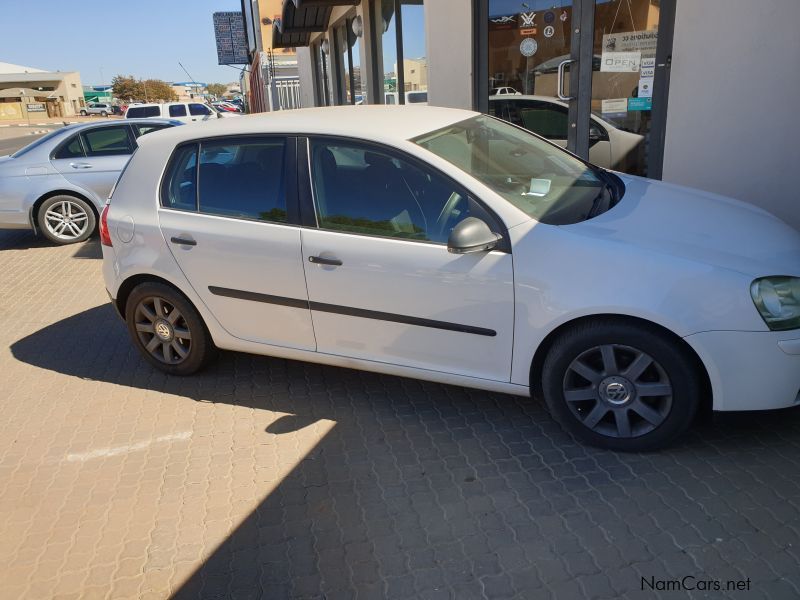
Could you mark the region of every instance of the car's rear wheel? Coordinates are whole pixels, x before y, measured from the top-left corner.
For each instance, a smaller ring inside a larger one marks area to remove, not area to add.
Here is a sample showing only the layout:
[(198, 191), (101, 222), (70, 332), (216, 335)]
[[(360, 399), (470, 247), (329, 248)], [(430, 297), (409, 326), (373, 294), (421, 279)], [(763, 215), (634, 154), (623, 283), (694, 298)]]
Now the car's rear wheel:
[(647, 451), (667, 445), (688, 429), (698, 408), (701, 382), (694, 363), (684, 347), (657, 329), (641, 325), (611, 321), (598, 321), (569, 330), (553, 344), (544, 362), (542, 380), (545, 399), (552, 414), (565, 429), (586, 442), (604, 448), (627, 451)]
[(216, 350), (201, 317), (195, 308), (181, 293), (164, 284), (152, 282), (138, 285), (130, 294), (126, 303), (126, 320), (130, 334), (134, 343), (147, 361), (160, 370), (173, 375), (189, 375), (202, 369), (216, 355)]
[(64, 195), (57, 195), (45, 200), (38, 209), (37, 220), (39, 228), (44, 236), (53, 243), (65, 245), (84, 241), (94, 232), (96, 225), (95, 213), (87, 202), (74, 196)]
[(89, 113), (85, 110), (81, 110), (80, 113), (81, 116), (87, 116), (88, 114)]
[(106, 111), (101, 111), (101, 116), (106, 117), (108, 116), (108, 112)]

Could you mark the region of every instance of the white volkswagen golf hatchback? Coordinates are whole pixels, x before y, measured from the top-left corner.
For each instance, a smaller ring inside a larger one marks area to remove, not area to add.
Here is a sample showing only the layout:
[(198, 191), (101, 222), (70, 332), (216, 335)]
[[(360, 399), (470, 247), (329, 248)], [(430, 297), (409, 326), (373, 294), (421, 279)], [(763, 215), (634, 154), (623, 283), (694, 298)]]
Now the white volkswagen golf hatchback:
[(143, 138), (101, 216), (105, 282), (112, 301), (126, 321), (134, 343), (149, 362), (167, 373), (187, 375), (203, 367), (219, 348), (361, 369), (521, 395), (540, 392), (560, 424), (589, 443), (620, 450), (640, 450), (663, 446), (688, 428), (699, 407), (727, 410), (774, 409), (800, 404), (800, 233), (754, 206), (701, 192), (606, 171), (586, 163), (532, 133), (486, 115), (444, 108), (362, 106), (301, 110), (181, 127)]

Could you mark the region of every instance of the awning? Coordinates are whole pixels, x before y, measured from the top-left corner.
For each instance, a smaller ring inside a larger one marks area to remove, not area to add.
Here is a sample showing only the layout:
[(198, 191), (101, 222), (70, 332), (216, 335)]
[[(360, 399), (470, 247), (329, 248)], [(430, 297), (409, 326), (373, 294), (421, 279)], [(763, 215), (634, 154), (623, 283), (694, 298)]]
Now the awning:
[(281, 17), (273, 23), (273, 48), (303, 47), (309, 45), (311, 34), (326, 31), (333, 6), (359, 5), (360, 0), (284, 0)]

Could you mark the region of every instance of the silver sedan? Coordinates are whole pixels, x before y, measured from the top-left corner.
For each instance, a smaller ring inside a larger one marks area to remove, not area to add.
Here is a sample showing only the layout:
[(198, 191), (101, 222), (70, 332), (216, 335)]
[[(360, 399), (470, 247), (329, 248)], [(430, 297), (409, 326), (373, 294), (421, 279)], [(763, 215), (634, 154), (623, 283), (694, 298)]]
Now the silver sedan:
[(85, 240), (95, 231), (98, 215), (118, 177), (137, 146), (137, 138), (151, 132), (181, 124), (180, 122), (166, 119), (130, 119), (122, 121), (69, 125), (49, 133), (11, 155), (0, 157), (0, 228), (31, 228), (56, 244), (69, 244)]

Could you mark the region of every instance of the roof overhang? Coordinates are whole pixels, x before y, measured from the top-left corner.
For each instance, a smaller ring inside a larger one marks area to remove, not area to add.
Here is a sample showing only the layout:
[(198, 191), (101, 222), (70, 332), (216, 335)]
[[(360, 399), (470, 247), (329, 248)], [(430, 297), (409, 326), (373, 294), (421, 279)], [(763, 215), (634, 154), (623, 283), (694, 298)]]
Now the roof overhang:
[(280, 20), (276, 20), (273, 24), (273, 48), (284, 48), (309, 46), (311, 34), (327, 31), (332, 9), (336, 6), (354, 6), (359, 4), (360, 0), (284, 0)]

